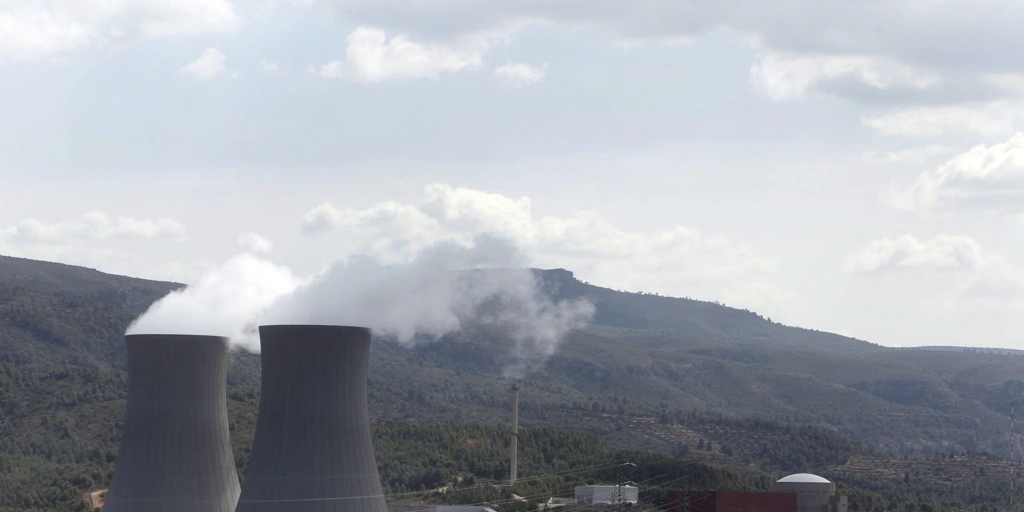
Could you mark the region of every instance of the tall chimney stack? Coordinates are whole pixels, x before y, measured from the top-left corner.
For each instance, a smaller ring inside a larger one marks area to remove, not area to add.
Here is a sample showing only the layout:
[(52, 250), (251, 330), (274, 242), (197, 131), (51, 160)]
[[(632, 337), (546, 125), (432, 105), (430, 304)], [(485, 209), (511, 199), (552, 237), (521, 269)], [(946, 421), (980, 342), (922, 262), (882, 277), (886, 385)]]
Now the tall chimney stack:
[(226, 401), (227, 339), (222, 337), (182, 335), (130, 335), (126, 337), (129, 386), (124, 428), (118, 452), (114, 476), (103, 508), (104, 512), (182, 512), (233, 512), (240, 490), (229, 439)]
[(517, 479), (518, 425), (518, 403), (519, 385), (516, 383), (511, 386), (512, 398), (512, 428), (510, 454), (510, 486), (514, 485)]
[(261, 399), (253, 448), (236, 512), (387, 512), (372, 442), (366, 391), (371, 335), (370, 329), (358, 327), (303, 325), (259, 326), (262, 355)]

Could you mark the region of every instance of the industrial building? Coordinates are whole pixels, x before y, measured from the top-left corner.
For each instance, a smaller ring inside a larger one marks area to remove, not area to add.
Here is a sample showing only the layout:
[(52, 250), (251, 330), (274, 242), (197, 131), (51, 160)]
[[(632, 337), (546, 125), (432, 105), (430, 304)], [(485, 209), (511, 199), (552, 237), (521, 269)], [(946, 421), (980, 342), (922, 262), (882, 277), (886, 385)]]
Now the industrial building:
[(370, 329), (355, 327), (304, 325), (259, 326), (262, 355), (261, 398), (252, 453), (236, 512), (388, 512), (373, 449), (367, 403), (367, 381), (371, 335)]
[(771, 492), (738, 492), (704, 491), (670, 492), (667, 497), (667, 512), (847, 512), (847, 497), (835, 495), (835, 484), (817, 475), (800, 473), (785, 477), (774, 483)]
[[(487, 506), (387, 505), (375, 458), (367, 405), (367, 380), (371, 335), (369, 328), (315, 325), (259, 326), (262, 355), (261, 397), (254, 441), (244, 485), (239, 486), (229, 439), (226, 402), (227, 338), (209, 336), (173, 335), (127, 335), (129, 391), (125, 424), (113, 480), (106, 497), (105, 512), (177, 512), (184, 509), (193, 512), (496, 512)], [(668, 495), (667, 512), (847, 512), (847, 497), (836, 495), (835, 484), (819, 476), (801, 473), (775, 481), (770, 492), (675, 492)], [(617, 506), (639, 504), (639, 490), (634, 484), (576, 486), (574, 498), (552, 498), (540, 508)], [(517, 386), (513, 386), (513, 426), (510, 483), (516, 480)]]
[(635, 504), (639, 501), (638, 494), (638, 488), (630, 485), (587, 485), (575, 487), (575, 501), (577, 505), (606, 505)]
[(104, 512), (181, 512), (233, 512), (240, 490), (230, 443), (226, 402), (226, 373), (228, 362), (227, 338), (207, 336), (173, 335), (130, 335), (125, 337), (128, 367), (128, 396), (124, 427), (113, 478), (103, 506)]

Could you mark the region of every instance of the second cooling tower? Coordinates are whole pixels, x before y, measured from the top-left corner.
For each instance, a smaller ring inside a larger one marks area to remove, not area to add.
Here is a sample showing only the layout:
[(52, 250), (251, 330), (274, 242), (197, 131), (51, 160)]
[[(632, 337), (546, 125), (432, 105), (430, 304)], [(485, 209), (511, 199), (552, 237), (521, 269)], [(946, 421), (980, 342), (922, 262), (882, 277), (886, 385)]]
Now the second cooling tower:
[(253, 448), (236, 512), (387, 512), (373, 447), (369, 420), (366, 388), (371, 334), (369, 329), (357, 327), (276, 325), (260, 327), (262, 358), (261, 400)]

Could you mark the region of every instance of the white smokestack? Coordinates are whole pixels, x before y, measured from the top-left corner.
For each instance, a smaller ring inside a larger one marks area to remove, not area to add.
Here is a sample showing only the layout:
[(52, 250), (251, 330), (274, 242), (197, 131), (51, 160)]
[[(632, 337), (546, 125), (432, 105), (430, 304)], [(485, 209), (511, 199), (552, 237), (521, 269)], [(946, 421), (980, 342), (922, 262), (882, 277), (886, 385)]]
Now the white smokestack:
[(514, 485), (517, 479), (517, 463), (518, 441), (518, 407), (519, 385), (516, 383), (511, 386), (512, 398), (512, 428), (510, 452), (510, 486)]

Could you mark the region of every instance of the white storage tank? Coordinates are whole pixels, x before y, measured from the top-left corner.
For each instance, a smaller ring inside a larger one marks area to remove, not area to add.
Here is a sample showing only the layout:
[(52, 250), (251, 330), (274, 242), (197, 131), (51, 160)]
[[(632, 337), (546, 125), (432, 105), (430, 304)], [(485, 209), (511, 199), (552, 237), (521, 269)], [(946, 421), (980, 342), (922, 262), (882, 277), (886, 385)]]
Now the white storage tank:
[(835, 484), (824, 478), (813, 474), (801, 473), (784, 477), (773, 484), (772, 492), (793, 493), (797, 495), (797, 512), (846, 512), (846, 497), (835, 497)]

